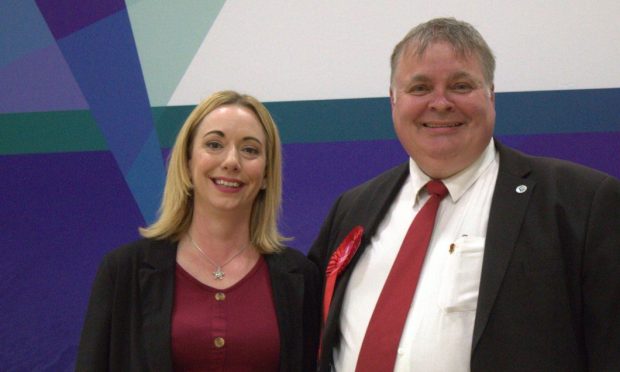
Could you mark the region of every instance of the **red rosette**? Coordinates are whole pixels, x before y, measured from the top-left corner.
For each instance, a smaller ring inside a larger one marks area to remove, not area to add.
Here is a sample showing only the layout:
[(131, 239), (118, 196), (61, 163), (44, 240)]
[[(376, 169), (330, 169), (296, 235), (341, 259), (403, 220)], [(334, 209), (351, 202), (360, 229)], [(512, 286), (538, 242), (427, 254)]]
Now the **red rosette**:
[(351, 230), (331, 256), (326, 269), (326, 282), (323, 303), (323, 323), (327, 321), (327, 316), (333, 295), (336, 281), (339, 274), (343, 272), (355, 254), (360, 245), (364, 230), (363, 227), (358, 225)]

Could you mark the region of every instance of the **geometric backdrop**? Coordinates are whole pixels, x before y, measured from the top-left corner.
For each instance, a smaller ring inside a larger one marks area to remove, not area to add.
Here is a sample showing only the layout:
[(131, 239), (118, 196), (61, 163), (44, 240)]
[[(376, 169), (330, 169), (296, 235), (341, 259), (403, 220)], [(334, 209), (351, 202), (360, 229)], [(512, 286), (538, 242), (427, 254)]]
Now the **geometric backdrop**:
[(496, 53), (498, 68), (496, 79), (497, 137), (504, 143), (531, 154), (552, 156), (578, 162), (620, 177), (620, 35), (614, 18), (620, 13), (619, 2), (601, 1), (595, 7), (586, 2), (502, 5), (482, 0), (467, 3), (448, 1), (443, 9), (429, 9), (426, 2), (398, 0), (389, 5), (381, 2), (266, 1), (62, 0), (1, 0), (0, 5), (0, 301), (0, 371), (71, 370), (92, 280), (102, 256), (115, 247), (138, 237), (137, 228), (155, 219), (164, 179), (165, 161), (180, 125), (196, 103), (213, 91), (230, 88), (253, 94), (265, 102), (278, 124), (284, 145), (284, 201), (280, 224), (284, 233), (295, 238), (290, 245), (306, 253), (334, 199), (344, 190), (406, 160), (393, 132), (387, 95), (388, 59), (391, 48), (410, 27), (433, 16), (453, 15), (477, 26)]

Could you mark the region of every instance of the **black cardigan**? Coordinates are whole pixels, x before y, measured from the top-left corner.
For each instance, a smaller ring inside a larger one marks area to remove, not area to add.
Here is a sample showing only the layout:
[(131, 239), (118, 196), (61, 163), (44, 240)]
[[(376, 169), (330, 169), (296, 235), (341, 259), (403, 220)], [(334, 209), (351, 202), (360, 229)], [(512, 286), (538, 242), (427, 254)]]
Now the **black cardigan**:
[[(176, 255), (176, 243), (163, 240), (142, 239), (108, 253), (100, 266), (94, 282), (80, 342), (76, 366), (76, 371), (172, 371), (171, 340), (171, 323)], [(286, 247), (281, 253), (265, 255), (270, 274), (274, 297), (280, 338), (280, 371), (314, 371), (316, 367), (316, 354), (320, 329), (320, 275), (316, 266), (306, 259), (302, 253)]]

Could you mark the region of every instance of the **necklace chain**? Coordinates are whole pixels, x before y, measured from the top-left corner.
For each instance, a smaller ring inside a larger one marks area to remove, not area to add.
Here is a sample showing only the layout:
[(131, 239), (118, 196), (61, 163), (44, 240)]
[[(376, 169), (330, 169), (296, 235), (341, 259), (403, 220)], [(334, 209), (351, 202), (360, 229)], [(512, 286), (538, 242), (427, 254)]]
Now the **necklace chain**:
[(187, 234), (193, 247), (207, 259), (216, 269), (212, 274), (216, 280), (223, 280), (225, 274), (222, 269), (234, 259), (238, 256), (250, 245), (249, 243), (243, 247), (241, 249), (222, 264), (220, 265), (213, 260), (199, 247), (192, 237), (188, 232)]

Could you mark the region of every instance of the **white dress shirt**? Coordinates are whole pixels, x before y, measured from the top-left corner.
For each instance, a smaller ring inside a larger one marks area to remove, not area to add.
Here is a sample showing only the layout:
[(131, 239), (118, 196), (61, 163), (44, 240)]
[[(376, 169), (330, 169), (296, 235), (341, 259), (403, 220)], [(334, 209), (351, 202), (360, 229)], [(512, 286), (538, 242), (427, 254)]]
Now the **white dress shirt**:
[[(456, 372), (469, 371), (471, 346), (487, 225), (491, 201), (498, 172), (499, 158), (492, 139), (480, 158), (466, 169), (443, 181), (450, 193), (440, 204), (433, 233), (422, 269), (413, 301), (401, 337), (394, 371)], [(367, 326), (381, 291), (411, 222), (429, 197), (423, 187), (431, 179), (410, 159), (410, 174), (354, 269), (345, 294), (340, 320), (341, 343), (334, 348), (334, 366), (336, 370), (345, 372), (354, 371)]]

